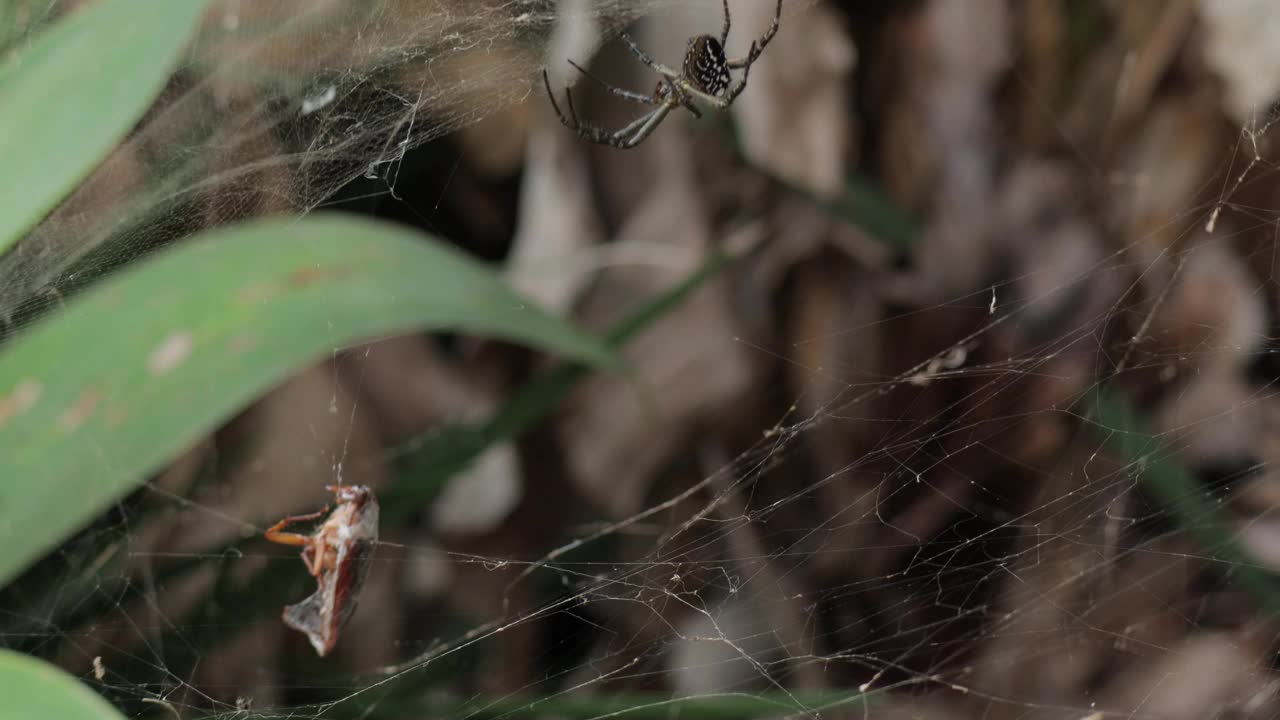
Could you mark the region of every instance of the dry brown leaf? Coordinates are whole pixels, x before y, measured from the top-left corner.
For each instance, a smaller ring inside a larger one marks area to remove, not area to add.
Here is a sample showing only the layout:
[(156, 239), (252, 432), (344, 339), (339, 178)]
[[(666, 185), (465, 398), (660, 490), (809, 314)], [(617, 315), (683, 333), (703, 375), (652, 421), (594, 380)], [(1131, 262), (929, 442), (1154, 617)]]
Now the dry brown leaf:
[(1240, 378), (1267, 340), (1268, 318), (1264, 299), (1257, 291), (1257, 282), (1241, 260), (1221, 238), (1199, 235), (1197, 244), (1178, 257), (1179, 270), (1173, 286), (1159, 306), (1154, 308), (1146, 336), (1138, 340), (1154, 362), (1165, 362), (1192, 376), (1191, 382), (1197, 382), (1209, 375), (1219, 375)]
[(1241, 124), (1252, 124), (1262, 117), (1280, 93), (1280, 19), (1271, 0), (1199, 0), (1197, 6), (1201, 22), (1205, 28), (1205, 58), (1210, 67), (1219, 74), (1225, 84), (1224, 105), (1235, 121)]
[(889, 124), (880, 165), (889, 187), (911, 208), (919, 210), (928, 220), (913, 249), (917, 270), (890, 289), (894, 297), (917, 304), (932, 304), (973, 289), (990, 270), (987, 217), (995, 179), (995, 119), (991, 105), (996, 84), (1010, 63), (1007, 9), (999, 0), (930, 0), (903, 23), (900, 56), (903, 76), (898, 99), (886, 110)]
[(1135, 665), (1130, 671), (1113, 675), (1097, 701), (1097, 705), (1121, 716), (1143, 715), (1168, 720), (1201, 720), (1205, 718), (1244, 717), (1273, 717), (1280, 711), (1275, 684), (1266, 668), (1268, 657), (1241, 644), (1241, 637), (1224, 633), (1211, 633), (1190, 638), (1170, 648), (1155, 661)]
[[(850, 142), (857, 128), (850, 122), (851, 88), (856, 52), (839, 16), (830, 5), (820, 4), (805, 8), (804, 12), (784, 15), (779, 33), (751, 71), (749, 89), (738, 99), (734, 109), (745, 154), (755, 163), (794, 184), (822, 195), (835, 195), (845, 186)], [(772, 19), (773, 4), (755, 1), (731, 4), (734, 22), (728, 50), (731, 56), (744, 56), (750, 42)]]
[(603, 231), (595, 211), (585, 159), (578, 146), (579, 140), (553, 119), (554, 128), (544, 118), (532, 134), (522, 191), (522, 203), (512, 250), (508, 260), (508, 274), (514, 290), (552, 310), (567, 311), (590, 282), (597, 270), (588, 251), (602, 242)]

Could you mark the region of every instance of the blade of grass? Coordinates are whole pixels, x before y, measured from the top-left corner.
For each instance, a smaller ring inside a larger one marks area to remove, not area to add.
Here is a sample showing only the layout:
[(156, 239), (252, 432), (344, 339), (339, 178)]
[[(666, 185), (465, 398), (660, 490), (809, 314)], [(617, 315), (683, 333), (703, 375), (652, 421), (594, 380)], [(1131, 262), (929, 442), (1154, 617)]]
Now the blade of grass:
[(863, 176), (854, 175), (848, 177), (839, 195), (830, 199), (816, 196), (800, 188), (789, 186), (795, 191), (804, 195), (822, 207), (829, 213), (861, 228), (871, 236), (879, 239), (897, 253), (905, 256), (910, 252), (921, 230), (918, 221), (899, 206), (875, 183)]
[(1233, 575), (1272, 617), (1280, 618), (1280, 579), (1256, 562), (1235, 539), (1236, 532), (1227, 516), (1217, 505), (1205, 498), (1203, 486), (1174, 458), (1169, 449), (1154, 436), (1128, 402), (1115, 391), (1103, 386), (1092, 393), (1090, 413), (1098, 431), (1105, 434), (1105, 440), (1120, 456), (1141, 470), (1140, 481), (1144, 489), (1165, 506), (1182, 527), (1195, 535), (1213, 557), (1231, 565)]
[(738, 161), (792, 193), (805, 198), (832, 216), (861, 229), (872, 238), (880, 241), (896, 254), (906, 258), (922, 229), (916, 218), (900, 206), (871, 178), (856, 174), (849, 175), (839, 193), (832, 197), (821, 196), (784, 178), (757, 164), (746, 154), (739, 137), (737, 123), (726, 113), (718, 119), (717, 126), (721, 134), (732, 149)]
[(148, 3), (144, 13), (135, 0), (99, 0), (72, 12), (69, 17), (40, 32), (29, 44), (0, 63), (0, 166), (11, 180), (0, 195), (0, 254), (50, 211), (122, 140), (163, 88), (206, 7), (208, 0), (188, 0)]
[(29, 720), (33, 718), (56, 718), (60, 720), (124, 720), (122, 716), (105, 700), (69, 674), (44, 661), (0, 648), (0, 713), (0, 720)]
[(295, 369), (357, 341), (421, 329), (460, 329), (527, 343), (597, 365), (613, 363), (611, 351), (513, 295), (488, 268), (405, 228), (337, 216), (317, 217), (299, 222), (269, 221), (216, 231), (120, 273), (76, 298), (65, 310), (33, 326), (0, 351), (0, 521), (0, 586), (183, 449)]

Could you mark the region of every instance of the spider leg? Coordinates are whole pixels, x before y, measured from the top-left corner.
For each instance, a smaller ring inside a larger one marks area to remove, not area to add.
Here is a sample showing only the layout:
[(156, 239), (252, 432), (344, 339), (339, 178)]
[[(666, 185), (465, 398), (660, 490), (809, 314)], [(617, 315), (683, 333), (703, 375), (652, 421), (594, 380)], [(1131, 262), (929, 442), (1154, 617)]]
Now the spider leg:
[(718, 97), (702, 91), (683, 80), (677, 81), (676, 84), (685, 95), (685, 100), (681, 101), (687, 108), (693, 97), (722, 110), (729, 108), (733, 100), (745, 87), (747, 73), (744, 68), (743, 78), (736, 82), (723, 96)]
[(583, 125), (577, 133), (584, 139), (599, 144), (606, 145), (620, 149), (630, 149), (644, 141), (671, 110), (678, 106), (673, 100), (660, 105), (652, 111), (643, 115), (619, 130), (611, 132), (595, 126)]
[(543, 75), (544, 83), (549, 99), (556, 114), (562, 124), (571, 129), (578, 130), (580, 126), (573, 107), (571, 93), (566, 88), (566, 93), (568, 100), (569, 109), (573, 116), (572, 122), (565, 116), (556, 100), (555, 95), (551, 88), (547, 71), (544, 68)]
[[(654, 94), (654, 98), (661, 98), (661, 103), (672, 105), (672, 111), (677, 106), (685, 108), (697, 119), (702, 119), (702, 113), (693, 101), (692, 96), (681, 90), (679, 85), (667, 78), (660, 79), (660, 91)], [(661, 88), (665, 88), (665, 94), (661, 92)]]
[(571, 89), (566, 88), (566, 99), (572, 123), (571, 127), (576, 131), (580, 131), (584, 126), (579, 119), (574, 104)]
[(720, 38), (720, 43), (722, 48), (727, 46), (727, 41), (731, 26), (730, 13), (728, 4), (728, 0), (723, 0), (724, 18), (722, 32)]
[[(668, 102), (614, 134), (615, 137), (623, 139), (620, 144), (614, 145), (622, 149), (628, 149), (634, 147), (644, 141), (675, 106), (672, 102)], [(629, 137), (625, 137), (634, 130), (634, 134)]]
[(578, 134), (581, 139), (621, 149), (629, 149), (643, 142), (674, 109), (683, 107), (696, 117), (701, 118), (701, 113), (692, 101), (695, 96), (707, 98), (718, 105), (717, 98), (695, 91), (691, 94), (691, 85), (677, 72), (656, 62), (639, 48), (627, 34), (622, 34), (623, 39), (637, 58), (644, 64), (662, 76), (657, 89), (651, 96), (625, 90), (605, 82), (571, 60), (570, 64), (581, 73), (604, 87), (618, 97), (646, 105), (655, 106), (653, 110), (641, 116), (619, 130), (613, 132), (581, 122), (575, 108), (571, 88), (565, 88), (568, 116), (561, 110), (550, 84), (548, 71), (542, 70), (544, 86), (556, 114), (561, 123)]
[(681, 73), (671, 69), (657, 62), (646, 54), (632, 39), (627, 33), (623, 33), (621, 37), (628, 46), (633, 54), (644, 64), (660, 74), (672, 80), (677, 80), (682, 77)]
[(744, 69), (750, 66), (759, 56), (771, 41), (779, 30), (782, 7), (782, 0), (777, 0), (774, 17), (770, 28), (758, 41), (754, 42), (747, 56), (736, 60), (731, 59), (726, 63), (730, 69)]
[[(745, 64), (742, 69), (742, 74), (738, 82), (731, 86), (723, 98), (727, 106), (732, 103), (741, 92), (745, 89), (749, 76), (750, 69), (754, 61)], [(751, 51), (751, 57), (759, 57), (759, 51), (753, 40)]]
[(680, 105), (685, 109), (690, 111), (695, 118), (703, 119), (703, 111), (698, 109), (698, 105), (694, 105), (694, 100), (688, 93), (676, 95), (676, 88), (670, 83), (667, 84), (671, 86), (671, 91), (672, 97), (680, 97)]
[(613, 94), (619, 97), (636, 102), (648, 105), (659, 105), (660, 101), (651, 96), (625, 90), (612, 85), (604, 81), (570, 59), (568, 63), (585, 76), (603, 87)]
[[(621, 149), (629, 149), (635, 146), (643, 137), (636, 139), (633, 135), (638, 135), (644, 128), (652, 123), (656, 125), (655, 119), (660, 120), (669, 110), (667, 105), (662, 105), (650, 112), (643, 115), (619, 130), (611, 133), (599, 128), (591, 128), (597, 135), (588, 138), (598, 143), (612, 146)], [(644, 133), (645, 138), (653, 130), (651, 125), (648, 131)]]
[[(568, 120), (562, 119), (565, 125), (575, 132), (580, 138), (598, 144), (611, 146), (625, 149), (630, 146), (625, 144), (626, 136), (649, 120), (661, 107), (642, 116), (617, 132), (611, 132), (603, 128), (578, 122), (575, 113), (574, 124), (570, 124)], [(570, 107), (572, 112), (572, 102), (570, 98)]]

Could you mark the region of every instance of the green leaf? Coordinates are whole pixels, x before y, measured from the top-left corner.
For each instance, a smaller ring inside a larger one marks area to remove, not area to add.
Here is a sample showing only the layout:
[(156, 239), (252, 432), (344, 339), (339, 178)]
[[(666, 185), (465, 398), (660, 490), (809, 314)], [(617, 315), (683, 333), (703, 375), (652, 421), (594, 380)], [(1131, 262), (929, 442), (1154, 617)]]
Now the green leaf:
[(46, 662), (30, 656), (0, 649), (0, 715), (0, 720), (29, 720), (33, 718), (56, 718), (60, 720), (123, 720), (123, 716), (106, 701), (72, 676)]
[(216, 231), (126, 270), (79, 296), (64, 310), (16, 338), (0, 355), (0, 547), (0, 586), (209, 430), (295, 370), (354, 342), (421, 329), (459, 329), (535, 345), (593, 365), (613, 364), (609, 349), (519, 299), (485, 266), (403, 227), (336, 216), (318, 216), (302, 221), (273, 220)]
[(36, 36), (28, 47), (5, 59), (0, 68), (0, 166), (11, 180), (0, 194), (0, 253), (6, 250), (45, 215), (93, 169), (127, 133), (161, 91), (207, 4), (207, 0), (170, 0), (140, 4), (135, 0), (96, 0)]

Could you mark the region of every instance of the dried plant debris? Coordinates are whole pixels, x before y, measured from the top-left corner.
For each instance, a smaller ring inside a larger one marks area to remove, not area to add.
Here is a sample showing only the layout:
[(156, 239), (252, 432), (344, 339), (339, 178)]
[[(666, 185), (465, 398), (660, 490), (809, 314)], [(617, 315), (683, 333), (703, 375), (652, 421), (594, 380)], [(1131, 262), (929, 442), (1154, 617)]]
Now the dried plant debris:
[(1247, 0), (1240, 2), (1225, 0), (1200, 0), (1196, 5), (1205, 33), (1205, 59), (1208, 65), (1221, 76), (1225, 86), (1222, 107), (1238, 124), (1251, 123), (1264, 114), (1280, 95), (1280, 79), (1265, 70), (1280, 64), (1275, 38), (1280, 35), (1280, 20), (1264, 0)]
[[(850, 122), (856, 51), (837, 11), (828, 5), (819, 5), (787, 19), (775, 42), (774, 53), (780, 57), (763, 59), (752, 75), (753, 92), (744, 94), (737, 112), (745, 154), (755, 164), (788, 181), (820, 195), (833, 196), (843, 188), (852, 152), (852, 139), (858, 127)], [(740, 21), (761, 27), (766, 21), (764, 3), (751, 4), (752, 14), (739, 13)], [(740, 54), (731, 43), (731, 54)]]
[[(590, 378), (570, 400), (570, 408), (560, 427), (569, 465), (587, 493), (611, 513), (622, 517), (640, 511), (655, 474), (683, 446), (690, 431), (748, 392), (751, 375), (744, 348), (737, 342), (729, 289), (723, 280), (712, 280), (631, 344), (624, 353), (636, 376)], [(654, 262), (606, 268), (599, 276), (597, 290), (586, 299), (582, 311), (594, 327), (605, 324), (594, 318), (618, 318), (624, 310), (696, 268), (710, 250), (709, 229), (689, 164), (674, 162), (663, 167), (663, 181), (633, 214), (614, 242), (620, 252), (633, 248)]]

